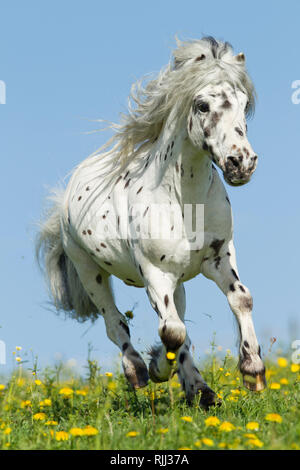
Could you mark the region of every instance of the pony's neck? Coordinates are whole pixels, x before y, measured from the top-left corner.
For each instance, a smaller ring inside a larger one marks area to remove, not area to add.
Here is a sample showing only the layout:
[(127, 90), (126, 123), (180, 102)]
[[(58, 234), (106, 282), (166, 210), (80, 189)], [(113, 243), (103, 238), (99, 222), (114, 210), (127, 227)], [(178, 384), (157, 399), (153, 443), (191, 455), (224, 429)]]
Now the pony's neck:
[(190, 142), (185, 126), (179, 124), (168, 120), (164, 127), (157, 145), (160, 152), (160, 175), (158, 183), (169, 188), (171, 187), (175, 190), (177, 198), (181, 204), (204, 203), (206, 199), (208, 191), (211, 185), (212, 177), (212, 162), (205, 152), (196, 149)]

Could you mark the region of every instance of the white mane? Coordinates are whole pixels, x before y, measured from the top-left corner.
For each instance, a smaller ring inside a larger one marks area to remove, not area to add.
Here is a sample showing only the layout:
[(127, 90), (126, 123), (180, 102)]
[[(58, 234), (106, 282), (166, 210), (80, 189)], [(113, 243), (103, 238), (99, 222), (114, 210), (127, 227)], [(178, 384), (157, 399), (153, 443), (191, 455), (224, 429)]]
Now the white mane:
[[(173, 57), (167, 66), (160, 71), (157, 78), (150, 81), (143, 88), (143, 79), (132, 85), (128, 107), (128, 114), (122, 114), (120, 124), (113, 123), (109, 127), (115, 130), (114, 136), (92, 156), (111, 157), (118, 166), (124, 167), (127, 162), (135, 157), (142, 145), (152, 144), (158, 137), (164, 124), (172, 109), (176, 109), (176, 116), (185, 117), (189, 110), (196, 92), (206, 85), (226, 80), (233, 84), (247, 94), (249, 102), (248, 115), (254, 111), (255, 101), (255, 92), (253, 84), (247, 73), (244, 62), (235, 61), (231, 44), (218, 41), (211, 37), (207, 37), (200, 40), (180, 41), (176, 39), (178, 48), (173, 51)], [(101, 154), (101, 151), (111, 147), (109, 151)]]

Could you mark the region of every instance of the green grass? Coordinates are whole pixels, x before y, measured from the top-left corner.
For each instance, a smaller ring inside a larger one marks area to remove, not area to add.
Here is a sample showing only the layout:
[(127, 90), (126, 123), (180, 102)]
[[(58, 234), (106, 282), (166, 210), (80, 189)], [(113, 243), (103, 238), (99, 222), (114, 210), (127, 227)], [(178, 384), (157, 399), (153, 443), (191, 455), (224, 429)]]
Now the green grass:
[[(122, 374), (115, 372), (112, 376), (100, 370), (96, 362), (88, 359), (87, 378), (66, 376), (63, 366), (37, 373), (24, 371), (24, 364), (19, 364), (7, 383), (0, 385), (0, 449), (110, 449), (121, 450), (130, 449), (143, 450), (182, 449), (300, 449), (300, 390), (299, 371), (292, 371), (289, 361), (281, 368), (277, 361), (267, 364), (268, 389), (259, 393), (248, 392), (242, 385), (240, 375), (236, 369), (236, 359), (228, 356), (222, 361), (210, 356), (201, 369), (204, 377), (208, 383), (222, 398), (222, 405), (207, 412), (200, 409), (197, 402), (191, 407), (186, 405), (176, 375), (165, 384), (151, 384), (136, 392), (131, 391)], [(267, 421), (266, 416), (271, 413), (279, 415), (278, 422)], [(207, 417), (216, 416), (216, 426), (208, 426)], [(258, 422), (258, 430), (246, 429), (249, 422)], [(273, 383), (279, 384), (277, 389), (270, 388)]]

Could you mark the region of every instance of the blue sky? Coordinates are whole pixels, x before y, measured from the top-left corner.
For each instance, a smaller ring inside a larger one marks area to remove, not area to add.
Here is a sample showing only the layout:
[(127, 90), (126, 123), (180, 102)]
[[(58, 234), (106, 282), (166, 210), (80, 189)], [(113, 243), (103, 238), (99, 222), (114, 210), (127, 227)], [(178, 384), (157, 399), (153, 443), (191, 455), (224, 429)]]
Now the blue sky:
[[(0, 337), (7, 345), (7, 366), (0, 365), (0, 373), (8, 370), (12, 363), (12, 351), (19, 344), (30, 359), (31, 351), (39, 356), (40, 365), (51, 364), (58, 355), (66, 361), (73, 357), (80, 365), (86, 360), (89, 341), (94, 346), (94, 354), (104, 369), (110, 367), (119, 352), (106, 337), (102, 318), (91, 329), (89, 322), (82, 325), (51, 312), (43, 279), (35, 263), (33, 243), (47, 190), (65, 177), (75, 165), (104, 143), (108, 137), (107, 133), (86, 134), (98, 126), (93, 120), (100, 118), (117, 121), (120, 112), (125, 110), (130, 86), (138, 78), (150, 72), (157, 72), (169, 61), (175, 34), (184, 39), (212, 35), (233, 45), (236, 52), (244, 51), (249, 72), (256, 86), (258, 97), (256, 115), (249, 123), (249, 140), (260, 157), (257, 171), (249, 184), (239, 188), (226, 187), (232, 202), (235, 224), (235, 238), (240, 276), (253, 293), (255, 326), (264, 351), (268, 349), (270, 336), (287, 343), (300, 337), (297, 321), (299, 317), (299, 228), (300, 106), (292, 103), (292, 81), (300, 79), (299, 61), (299, 26), (300, 4), (297, 0), (265, 2), (254, 0), (249, 5), (234, 0), (207, 2), (190, 0), (138, 1), (64, 1), (40, 2), (2, 2), (0, 37), (0, 78), (7, 86), (6, 105), (0, 104), (1, 208), (0, 255), (0, 280), (1, 290)], [(203, 357), (215, 333), (217, 345), (233, 349), (235, 344), (234, 320), (225, 298), (215, 285), (200, 276), (186, 284), (188, 325), (197, 357)], [(157, 337), (157, 319), (142, 291), (115, 282), (117, 305), (124, 311), (136, 304), (132, 330), (133, 341), (139, 350), (145, 350)]]

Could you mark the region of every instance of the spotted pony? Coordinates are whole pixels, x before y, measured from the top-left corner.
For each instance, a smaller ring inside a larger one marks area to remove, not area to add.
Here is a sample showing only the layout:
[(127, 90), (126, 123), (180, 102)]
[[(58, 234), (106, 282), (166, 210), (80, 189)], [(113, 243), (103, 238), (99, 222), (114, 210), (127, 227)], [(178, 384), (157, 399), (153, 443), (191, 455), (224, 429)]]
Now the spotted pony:
[[(122, 350), (122, 364), (126, 378), (134, 388), (145, 387), (149, 378), (155, 382), (168, 381), (175, 359), (181, 384), (189, 404), (201, 393), (200, 405), (207, 407), (216, 403), (216, 395), (207, 385), (193, 361), (190, 351), (191, 342), (186, 331), (184, 282), (200, 274), (214, 281), (226, 296), (237, 321), (239, 333), (239, 365), (246, 387), (256, 392), (265, 387), (265, 370), (252, 319), (252, 296), (241, 280), (238, 271), (233, 240), (232, 212), (229, 199), (216, 167), (220, 169), (226, 182), (233, 186), (241, 186), (249, 181), (257, 165), (257, 157), (248, 140), (246, 118), (254, 111), (255, 93), (253, 85), (246, 71), (244, 53), (234, 55), (231, 44), (218, 41), (210, 36), (199, 40), (178, 42), (171, 61), (159, 74), (145, 85), (139, 82), (133, 86), (131, 93), (134, 103), (118, 124), (112, 124), (113, 136), (107, 145), (81, 163), (73, 172), (66, 189), (54, 193), (54, 202), (40, 229), (37, 244), (37, 251), (45, 269), (52, 296), (57, 309), (66, 311), (79, 320), (103, 317), (108, 337)], [(150, 302), (158, 317), (158, 328), (161, 344), (151, 349), (149, 368), (133, 346), (126, 318), (116, 307), (110, 283), (110, 275), (118, 277), (128, 285), (145, 288)], [(202, 237), (197, 245), (184, 229), (179, 237), (172, 236), (180, 224), (185, 228), (185, 206), (204, 207)], [(151, 236), (149, 226), (152, 208), (160, 206), (161, 220), (154, 227), (166, 229), (170, 236)], [(131, 224), (137, 205), (139, 209), (138, 224)], [(170, 217), (170, 210), (179, 206), (179, 217)]]

